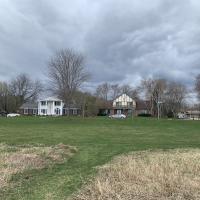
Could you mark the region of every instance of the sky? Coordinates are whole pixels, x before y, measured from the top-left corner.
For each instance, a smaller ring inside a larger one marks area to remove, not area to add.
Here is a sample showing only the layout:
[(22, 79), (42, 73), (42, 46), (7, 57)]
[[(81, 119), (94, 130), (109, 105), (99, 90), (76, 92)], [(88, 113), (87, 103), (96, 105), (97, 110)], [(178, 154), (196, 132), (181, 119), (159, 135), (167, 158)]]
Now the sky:
[(188, 88), (194, 88), (195, 76), (200, 73), (200, 1), (196, 0), (89, 0), (0, 0), (0, 81), (7, 81), (12, 77), (21, 73), (26, 73), (33, 78), (39, 78), (45, 82), (44, 70), (46, 65), (46, 61), (58, 51), (62, 49), (73, 49), (86, 55), (87, 61), (87, 67), (94, 75), (89, 87), (94, 88), (98, 85), (107, 82), (111, 84), (128, 84), (134, 87), (138, 86), (141, 80), (156, 77), (160, 77), (185, 84)]

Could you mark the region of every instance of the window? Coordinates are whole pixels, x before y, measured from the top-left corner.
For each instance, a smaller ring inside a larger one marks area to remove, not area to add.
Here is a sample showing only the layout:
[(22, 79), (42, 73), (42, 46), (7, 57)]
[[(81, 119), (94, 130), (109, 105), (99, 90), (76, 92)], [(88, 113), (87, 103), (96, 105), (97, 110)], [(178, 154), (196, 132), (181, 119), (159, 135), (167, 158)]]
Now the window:
[(117, 107), (118, 106), (121, 106), (122, 104), (122, 102), (116, 102)]
[(121, 110), (117, 110), (117, 114), (121, 114)]
[(128, 114), (132, 114), (132, 110), (130, 109), (126, 112), (128, 112)]
[(37, 109), (33, 109), (33, 114), (37, 114)]
[(130, 107), (132, 107), (133, 103), (131, 102), (127, 102), (127, 106)]
[(147, 114), (147, 110), (140, 110), (140, 113), (143, 114)]
[(55, 102), (55, 106), (60, 106), (61, 104), (61, 102)]
[(46, 114), (46, 109), (41, 109), (41, 114)]
[(24, 114), (28, 114), (28, 109), (26, 107), (24, 110)]
[(73, 109), (73, 115), (77, 115), (77, 109)]
[(67, 115), (68, 111), (69, 110), (65, 109), (65, 115)]
[(105, 114), (109, 114), (110, 112), (110, 110), (109, 109), (105, 109)]
[(41, 101), (41, 105), (43, 106), (46, 105), (46, 101)]

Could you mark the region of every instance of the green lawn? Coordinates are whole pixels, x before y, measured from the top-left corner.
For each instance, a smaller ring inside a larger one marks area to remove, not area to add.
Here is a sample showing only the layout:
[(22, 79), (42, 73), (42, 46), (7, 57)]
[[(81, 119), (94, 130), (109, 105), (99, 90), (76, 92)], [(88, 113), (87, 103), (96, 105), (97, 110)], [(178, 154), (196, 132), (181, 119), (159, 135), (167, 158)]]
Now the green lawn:
[[(67, 145), (76, 146), (78, 150), (66, 163), (54, 165), (41, 170), (31, 169), (12, 177), (11, 183), (15, 183), (15, 187), (13, 187), (0, 191), (0, 199), (65, 199), (82, 185), (83, 182), (90, 174), (95, 172), (95, 166), (105, 164), (115, 156), (126, 152), (153, 149), (196, 148), (200, 148), (200, 121), (196, 120), (179, 120), (175, 119), (171, 120), (140, 117), (135, 117), (132, 122), (131, 118), (123, 119), (108, 119), (108, 117), (98, 117), (84, 118), (74, 117), (68, 122), (65, 117), (48, 117), (44, 118), (36, 117), (20, 117), (12, 118), (0, 117), (0, 143), (4, 143), (15, 146), (29, 144), (43, 144), (46, 146), (57, 145), (60, 143)], [(27, 174), (29, 178), (26, 180)]]

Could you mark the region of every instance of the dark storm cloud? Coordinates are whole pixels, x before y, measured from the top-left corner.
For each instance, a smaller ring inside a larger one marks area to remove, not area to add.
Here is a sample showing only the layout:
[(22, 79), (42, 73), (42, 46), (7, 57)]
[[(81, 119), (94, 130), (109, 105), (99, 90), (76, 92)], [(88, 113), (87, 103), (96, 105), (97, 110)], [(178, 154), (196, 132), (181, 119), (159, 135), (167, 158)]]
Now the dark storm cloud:
[(123, 83), (128, 83), (134, 86), (138, 85), (141, 79), (146, 79), (152, 77), (164, 77), (171, 80), (184, 82), (188, 87), (193, 87), (195, 76), (200, 73), (199, 63), (200, 61), (200, 29), (199, 25), (200, 17), (200, 2), (192, 0), (162, 0), (144, 0), (140, 1), (132, 0), (127, 0), (119, 1), (111, 0), (93, 1), (89, 0), (81, 1), (71, 0), (67, 1), (61, 0), (53, 1), (41, 0), (37, 1), (31, 0), (18, 0), (16, 1), (6, 0), (0, 2), (0, 11), (1, 15), (0, 28), (0, 41), (1, 45), (0, 54), (0, 80), (6, 80), (17, 73), (26, 72), (36, 77), (44, 78), (43, 72), (46, 60), (57, 51), (63, 48), (73, 48), (87, 55), (87, 65), (90, 70), (96, 74), (92, 82), (93, 86), (106, 82), (122, 84)]

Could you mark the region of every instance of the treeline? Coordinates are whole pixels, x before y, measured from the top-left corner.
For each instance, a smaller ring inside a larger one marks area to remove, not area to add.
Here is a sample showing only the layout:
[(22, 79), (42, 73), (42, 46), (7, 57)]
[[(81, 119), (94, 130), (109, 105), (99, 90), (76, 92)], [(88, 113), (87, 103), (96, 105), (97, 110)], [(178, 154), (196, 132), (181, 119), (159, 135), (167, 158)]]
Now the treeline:
[[(140, 85), (136, 88), (134, 88), (128, 84), (122, 84), (124, 85), (104, 83), (97, 86), (96, 90), (93, 94), (88, 92), (83, 92), (83, 87), (85, 82), (89, 82), (93, 76), (91, 72), (87, 70), (86, 63), (86, 58), (84, 54), (77, 52), (72, 49), (62, 49), (56, 52), (55, 55), (50, 57), (47, 61), (45, 75), (48, 79), (48, 82), (45, 87), (39, 79), (33, 79), (28, 75), (24, 73), (15, 76), (6, 82), (0, 82), (0, 110), (8, 112), (17, 112), (22, 104), (29, 102), (35, 102), (38, 98), (41, 92), (46, 93), (47, 90), (52, 95), (61, 99), (66, 103), (68, 110), (70, 103), (76, 103), (81, 105), (83, 116), (85, 112), (88, 115), (95, 113), (98, 108), (95, 100), (101, 99), (105, 100), (114, 99), (119, 95), (123, 93), (127, 94), (135, 100), (142, 100), (147, 99), (151, 101), (151, 108), (155, 110), (156, 106), (159, 106), (167, 112), (176, 112), (182, 108), (185, 103), (186, 98), (188, 98), (191, 91), (183, 84), (168, 80), (164, 78), (150, 78), (147, 80), (141, 80)], [(196, 76), (194, 89), (200, 101), (200, 74)], [(68, 113), (68, 119), (70, 116), (68, 111)]]
[(34, 102), (36, 101), (38, 96), (43, 90), (43, 85), (39, 79), (34, 80), (30, 78), (30, 76), (24, 73), (12, 77), (8, 82), (0, 82), (0, 109), (1, 111), (12, 112), (17, 112), (19, 108), (22, 104), (28, 102), (26, 101)]
[[(154, 108), (154, 112), (157, 116), (158, 109), (161, 110), (162, 115), (169, 113), (176, 113), (182, 108), (186, 108), (187, 102), (191, 97), (191, 93), (194, 91), (190, 91), (184, 84), (177, 82), (168, 80), (165, 78), (150, 78), (146, 80), (141, 80), (140, 85), (134, 88), (127, 84), (119, 85), (118, 84), (112, 85), (108, 83), (104, 83), (98, 86), (95, 93), (96, 98), (107, 100), (110, 99), (114, 99), (122, 93), (124, 92), (137, 101), (138, 100), (142, 101), (145, 100), (150, 100), (150, 106), (149, 110), (153, 110)], [(200, 96), (200, 74), (196, 78), (195, 88), (195, 92)]]
[[(168, 112), (172, 111), (174, 114), (186, 105), (186, 100), (190, 97), (191, 91), (183, 84), (168, 80), (164, 78), (150, 78), (147, 80), (141, 80), (140, 85), (135, 88), (127, 84), (120, 85), (116, 84), (113, 85), (106, 82), (102, 84), (98, 85), (94, 93), (86, 92), (76, 92), (71, 100), (71, 103), (77, 102), (81, 107), (85, 116), (93, 114), (97, 111), (96, 99), (111, 100), (117, 98), (121, 93), (126, 93), (136, 101), (141, 100), (150, 100), (151, 102), (152, 109), (156, 110), (158, 104), (162, 108), (163, 112)], [(23, 73), (11, 78), (8, 82), (0, 82), (0, 109), (7, 112), (16, 112), (23, 103), (30, 102), (36, 102), (39, 95), (43, 92), (45, 87), (39, 79), (33, 80), (28, 75)], [(195, 83), (195, 91), (200, 99), (200, 75), (197, 75)]]
[[(191, 91), (183, 84), (168, 80), (164, 78), (150, 78), (147, 80), (141, 80), (140, 85), (135, 88), (127, 84), (120, 85), (116, 84), (113, 85), (106, 82), (102, 84), (98, 85), (94, 93), (84, 92), (76, 92), (72, 99), (72, 102), (77, 102), (83, 108), (83, 112), (87, 112), (89, 106), (91, 111), (98, 109), (94, 106), (91, 105), (95, 103), (96, 99), (113, 100), (118, 96), (123, 93), (127, 94), (135, 100), (142, 100), (146, 99), (151, 100), (152, 104), (152, 108), (156, 108), (156, 107), (159, 102), (164, 110), (169, 111), (176, 112), (185, 106), (186, 102), (186, 99), (190, 98)], [(43, 92), (45, 87), (39, 79), (33, 80), (28, 75), (23, 73), (11, 78), (8, 82), (0, 82), (0, 109), (9, 112), (16, 112), (23, 103), (30, 102), (36, 102), (39, 95)], [(200, 99), (200, 75), (196, 76), (195, 88), (196, 94)]]

